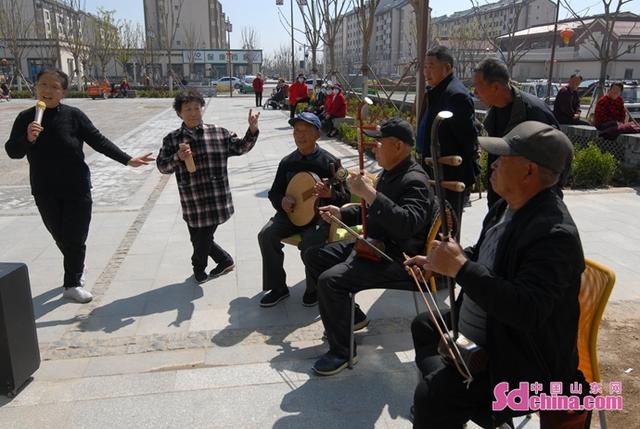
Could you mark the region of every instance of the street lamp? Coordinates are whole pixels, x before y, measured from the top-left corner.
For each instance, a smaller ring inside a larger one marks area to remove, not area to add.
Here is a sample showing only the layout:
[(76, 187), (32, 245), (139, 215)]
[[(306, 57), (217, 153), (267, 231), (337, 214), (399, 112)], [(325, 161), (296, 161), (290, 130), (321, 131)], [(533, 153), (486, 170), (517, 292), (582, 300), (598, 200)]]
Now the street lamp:
[[(293, 0), (290, 0), (290, 23), (291, 45), (291, 81), (293, 82), (295, 78), (295, 57), (294, 44), (293, 11)], [(308, 5), (306, 0), (296, 0), (299, 6), (304, 6)], [(276, 6), (283, 6), (283, 0), (276, 0)]]
[(232, 24), (229, 18), (228, 15), (225, 24), (225, 31), (227, 32), (228, 36), (228, 54), (229, 80), (229, 91), (230, 97), (232, 97), (233, 89), (233, 82), (232, 75), (233, 77), (232, 68), (231, 55), (230, 38), (230, 34), (232, 31)]

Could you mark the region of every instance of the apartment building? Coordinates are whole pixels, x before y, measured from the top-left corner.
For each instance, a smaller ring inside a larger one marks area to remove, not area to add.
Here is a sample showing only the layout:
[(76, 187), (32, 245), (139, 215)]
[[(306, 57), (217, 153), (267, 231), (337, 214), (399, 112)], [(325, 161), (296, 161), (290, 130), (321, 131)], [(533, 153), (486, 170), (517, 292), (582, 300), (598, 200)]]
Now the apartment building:
[(225, 18), (220, 1), (216, 0), (144, 0), (145, 29), (148, 40), (156, 50), (166, 50), (171, 39), (172, 32), (175, 28), (175, 35), (171, 49), (179, 50), (186, 49), (215, 49), (228, 48), (225, 30)]
[(477, 24), (483, 34), (479, 34), (479, 39), (485, 37), (494, 38), (507, 33), (513, 29), (512, 23), (516, 22), (515, 31), (552, 22), (555, 20), (556, 4), (549, 0), (502, 0), (495, 3), (482, 4), (475, 8), (468, 9), (451, 14), (433, 18), (433, 38), (446, 39), (451, 37), (457, 30), (463, 26), (473, 25)]

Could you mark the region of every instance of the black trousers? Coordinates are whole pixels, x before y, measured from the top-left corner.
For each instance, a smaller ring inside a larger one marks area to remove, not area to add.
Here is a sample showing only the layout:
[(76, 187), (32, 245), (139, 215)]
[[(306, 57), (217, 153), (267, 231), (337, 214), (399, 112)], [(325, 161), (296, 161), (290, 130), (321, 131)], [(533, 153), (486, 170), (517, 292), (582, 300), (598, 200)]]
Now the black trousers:
[[(309, 227), (299, 227), (293, 224), (284, 213), (277, 212), (267, 223), (257, 235), (262, 257), (262, 267), (263, 291), (286, 289), (286, 274), (283, 267), (284, 260), (283, 245), (281, 240), (294, 234), (299, 233), (302, 239), (298, 247), (307, 271), (304, 255), (307, 249), (324, 244), (327, 240), (330, 228), (329, 224), (320, 219)], [(316, 289), (307, 282), (306, 291), (311, 292)]]
[(211, 257), (217, 264), (229, 261), (232, 261), (232, 257), (221, 247), (214, 241), (214, 234), (218, 225), (203, 227), (188, 227), (190, 238), (193, 248), (193, 253), (191, 259), (194, 272), (204, 271), (208, 263), (208, 257)]
[(290, 109), (290, 119), (294, 118), (297, 106), (297, 104), (293, 105), (289, 105)]
[(350, 326), (350, 304), (349, 293), (378, 288), (415, 291), (415, 285), (413, 281), (399, 262), (375, 262), (358, 257), (353, 250), (353, 243), (340, 241), (307, 250), (304, 258), (306, 263), (307, 271), (307, 284), (316, 285), (318, 295), (320, 315), (326, 331), (331, 353), (342, 358), (348, 358), (349, 354)]
[[(491, 381), (487, 371), (474, 376), (474, 380), (467, 389), (462, 377), (453, 365), (447, 363), (438, 353), (437, 348), (440, 338), (438, 332), (435, 328), (428, 313), (422, 313), (415, 318), (411, 325), (411, 329), (416, 355), (416, 363), (423, 376), (414, 393), (414, 429), (461, 429), (466, 422), (472, 420), (483, 427), (494, 427), (509, 420), (508, 414), (494, 421), (491, 410), (491, 402), (493, 398)], [(442, 312), (449, 330), (450, 325), (449, 312)]]
[(81, 286), (81, 278), (83, 273), (86, 250), (86, 244), (92, 212), (92, 202), (91, 195), (88, 191), (86, 194), (78, 197), (62, 197), (46, 195), (38, 195), (34, 196), (41, 217), (47, 229), (54, 239), (63, 256), (64, 274), (64, 281), (63, 285), (65, 288)]
[(262, 92), (255, 92), (256, 107), (261, 107), (262, 105)]

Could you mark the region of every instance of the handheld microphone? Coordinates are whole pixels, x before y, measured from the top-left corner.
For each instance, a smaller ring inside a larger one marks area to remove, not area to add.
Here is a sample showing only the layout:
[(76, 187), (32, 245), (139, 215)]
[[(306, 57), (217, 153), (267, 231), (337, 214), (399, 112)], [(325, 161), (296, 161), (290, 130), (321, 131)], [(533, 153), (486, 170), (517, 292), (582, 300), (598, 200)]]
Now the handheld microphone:
[(34, 122), (39, 123), (37, 124), (41, 125), (42, 120), (45, 109), (46, 109), (46, 105), (43, 101), (39, 100), (36, 104), (35, 117)]

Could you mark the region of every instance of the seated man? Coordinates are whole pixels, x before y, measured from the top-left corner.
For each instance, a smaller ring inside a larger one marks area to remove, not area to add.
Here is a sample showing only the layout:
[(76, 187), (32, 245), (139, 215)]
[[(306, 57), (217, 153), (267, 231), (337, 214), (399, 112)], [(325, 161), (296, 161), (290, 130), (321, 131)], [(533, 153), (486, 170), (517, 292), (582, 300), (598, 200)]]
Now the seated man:
[[(384, 259), (377, 262), (364, 258), (355, 251), (353, 242), (341, 241), (310, 249), (304, 254), (307, 267), (307, 284), (317, 284), (320, 312), (329, 344), (329, 351), (315, 363), (312, 370), (321, 375), (332, 375), (338, 373), (348, 365), (350, 333), (350, 304), (349, 293), (375, 288), (414, 290), (415, 286), (404, 270), (402, 263), (404, 254), (415, 255), (423, 251), (430, 224), (432, 204), (432, 194), (428, 186), (428, 176), (411, 155), (414, 139), (412, 127), (408, 122), (395, 118), (381, 122), (379, 130), (366, 130), (367, 134), (377, 138), (379, 144), (374, 150), (378, 163), (384, 170), (378, 178), (375, 189), (368, 177), (352, 173), (347, 183), (351, 191), (365, 200), (368, 206), (366, 215), (368, 238), (379, 240), (384, 244), (384, 251), (394, 262), (388, 262)], [(329, 215), (341, 220), (348, 225), (356, 225), (362, 222), (361, 206), (340, 209), (334, 205), (319, 208), (322, 217), (328, 222), (332, 221)], [(362, 326), (367, 317), (358, 308), (356, 320)]]
[(588, 122), (580, 119), (580, 101), (577, 93), (577, 89), (583, 79), (579, 74), (574, 74), (570, 76), (568, 84), (560, 89), (555, 99), (553, 111), (554, 115), (560, 124), (577, 125), (592, 125)]
[(563, 382), (564, 394), (569, 394), (568, 386), (574, 382), (585, 383), (578, 367), (577, 338), (579, 311), (578, 293), (585, 264), (580, 238), (576, 227), (561, 197), (553, 189), (565, 166), (573, 158), (573, 147), (569, 139), (560, 131), (540, 122), (527, 121), (518, 125), (503, 138), (481, 137), (478, 142), (486, 151), (499, 157), (492, 165), (491, 181), (495, 191), (503, 198), (494, 205), (485, 218), (478, 243), (464, 251), (454, 240), (446, 242), (433, 241), (429, 257), (419, 256), (407, 260), (406, 264), (425, 271), (438, 273), (455, 279), (462, 289), (457, 301), (459, 332), (485, 350), (489, 363), (477, 370), (468, 388), (452, 363), (442, 359), (437, 350), (439, 341), (438, 334), (426, 313), (417, 317), (411, 326), (416, 352), (416, 362), (424, 377), (415, 390), (414, 401), (414, 428), (460, 428), (472, 418), (480, 424), (502, 423), (517, 413), (508, 409), (491, 413), (493, 395), (497, 382), (508, 382), (510, 389), (518, 388), (520, 382), (542, 383), (543, 391), (548, 394), (551, 382)]
[(2, 82), (2, 84), (0, 84), (0, 99), (5, 99), (8, 101), (10, 98), (10, 90), (8, 86), (5, 82)]
[[(284, 258), (282, 239), (298, 233), (303, 237), (299, 246), (302, 256), (308, 247), (323, 244), (327, 239), (330, 226), (320, 219), (316, 219), (309, 225), (302, 227), (294, 225), (286, 215), (295, 209), (295, 200), (285, 194), (290, 180), (299, 172), (312, 172), (322, 179), (331, 178), (340, 167), (340, 160), (316, 144), (320, 136), (320, 119), (312, 113), (304, 112), (288, 122), (294, 127), (293, 134), (297, 149), (280, 161), (274, 181), (268, 195), (276, 213), (261, 230), (258, 235), (258, 239), (262, 257), (263, 290), (268, 291), (259, 302), (262, 307), (271, 307), (289, 296), (283, 264)], [(342, 182), (332, 186), (319, 183), (315, 187), (315, 192), (320, 198), (320, 205), (333, 204), (342, 205), (350, 201), (350, 194)], [(313, 306), (318, 303), (315, 288), (308, 285), (303, 298), (303, 306)]]

